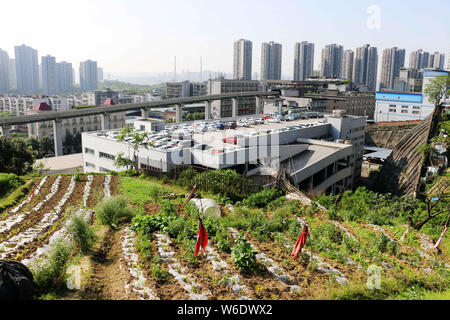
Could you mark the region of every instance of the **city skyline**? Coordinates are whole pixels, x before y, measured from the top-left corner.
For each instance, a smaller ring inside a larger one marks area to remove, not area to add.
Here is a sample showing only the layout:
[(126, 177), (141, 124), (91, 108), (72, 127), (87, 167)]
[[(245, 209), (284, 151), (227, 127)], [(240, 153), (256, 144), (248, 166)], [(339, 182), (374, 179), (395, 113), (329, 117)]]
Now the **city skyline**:
[[(51, 55), (77, 66), (82, 61), (90, 59), (102, 62), (106, 74), (165, 72), (173, 71), (173, 57), (177, 55), (177, 70), (200, 71), (199, 57), (203, 56), (203, 69), (220, 71), (231, 74), (233, 70), (232, 54), (234, 41), (243, 38), (253, 42), (253, 70), (260, 70), (260, 47), (263, 42), (274, 41), (283, 45), (282, 77), (291, 77), (294, 66), (294, 47), (296, 42), (307, 41), (315, 44), (314, 70), (319, 70), (321, 50), (327, 43), (338, 43), (346, 49), (354, 50), (365, 43), (369, 43), (381, 52), (385, 48), (396, 47), (405, 48), (408, 53), (420, 49), (429, 52), (448, 53), (450, 44), (450, 22), (444, 17), (450, 8), (448, 1), (435, 1), (441, 9), (436, 11), (436, 6), (424, 6), (418, 1), (411, 1), (407, 5), (382, 1), (349, 1), (352, 11), (328, 0), (320, 4), (303, 1), (277, 1), (276, 6), (264, 6), (254, 1), (238, 2), (230, 1), (225, 4), (200, 1), (195, 5), (178, 1), (167, 3), (158, 3), (156, 11), (154, 2), (134, 1), (94, 1), (86, 11), (87, 2), (81, 1), (67, 11), (66, 4), (50, 1), (36, 3), (26, 1), (26, 11), (15, 31), (2, 36), (0, 47), (12, 56), (14, 46), (24, 43), (38, 50), (42, 56)], [(374, 15), (367, 11), (373, 5), (380, 9), (380, 30), (376, 26), (369, 29), (368, 20)], [(23, 10), (24, 0), (1, 6), (8, 11)], [(5, 29), (14, 24), (14, 15), (7, 15), (0, 22), (0, 28)], [(34, 16), (48, 13), (53, 17), (51, 21), (43, 20), (36, 24)], [(241, 10), (233, 15), (231, 8), (239, 4)], [(125, 46), (118, 46), (119, 39), (127, 39)], [(79, 24), (79, 16), (91, 24)], [(119, 17), (113, 24), (110, 17)], [(176, 6), (179, 10), (168, 10)], [(410, 37), (412, 31), (416, 36)]]

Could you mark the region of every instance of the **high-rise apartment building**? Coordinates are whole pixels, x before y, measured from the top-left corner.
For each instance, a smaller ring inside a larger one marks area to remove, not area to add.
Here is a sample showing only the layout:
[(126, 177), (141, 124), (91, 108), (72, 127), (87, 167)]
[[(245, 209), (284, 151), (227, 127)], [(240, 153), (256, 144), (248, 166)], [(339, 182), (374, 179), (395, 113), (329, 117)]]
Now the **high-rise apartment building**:
[(15, 60), (16, 68), (17, 90), (19, 94), (36, 94), (39, 90), (39, 70), (38, 55), (38, 51), (32, 48), (25, 45), (15, 46)]
[(362, 46), (357, 48), (356, 51), (353, 67), (353, 82), (360, 84), (365, 84), (370, 91), (375, 91), (376, 89), (377, 76), (378, 66), (378, 55), (376, 47), (371, 47), (368, 43)]
[(236, 40), (234, 44), (233, 67), (233, 79), (238, 80), (251, 80), (252, 76), (252, 42), (244, 39)]
[(443, 70), (444, 68), (445, 58), (445, 54), (437, 52), (434, 52), (436, 53), (430, 55), (429, 62), (429, 67), (432, 68), (439, 69)]
[(312, 76), (313, 76), (314, 56), (314, 44), (304, 41), (303, 42), (295, 44), (294, 57), (294, 64), (293, 81), (303, 81)]
[(327, 78), (336, 78), (334, 79), (340, 78), (342, 74), (343, 51), (343, 46), (335, 44), (330, 44), (325, 47), (322, 51), (321, 68), (321, 76)]
[(97, 61), (88, 60), (80, 63), (80, 68), (79, 72), (80, 76), (80, 88), (85, 91), (96, 90), (98, 89), (97, 66)]
[(41, 57), (42, 86), (44, 95), (51, 95), (57, 92), (56, 71), (56, 59), (52, 56), (49, 55)]
[(9, 56), (7, 52), (1, 49), (0, 50), (0, 94), (3, 93), (7, 93), (10, 89), (10, 80), (9, 69), (10, 67)]
[(56, 75), (57, 91), (62, 92), (68, 92), (73, 91), (73, 72), (72, 63), (64, 62), (66, 61), (62, 61), (58, 63), (56, 63)]
[(394, 85), (394, 80), (399, 77), (400, 69), (404, 67), (405, 59), (405, 50), (396, 47), (383, 50), (382, 66), (380, 84), (380, 90), (387, 89), (393, 89)]
[(345, 50), (343, 60), (343, 65), (341, 78), (353, 81), (353, 72), (354, 56), (354, 52), (351, 50)]
[(418, 50), (413, 52), (411, 52), (409, 60), (409, 67), (412, 69), (420, 70), (421, 69), (427, 68), (429, 67), (428, 63), (429, 59), (429, 53), (425, 52), (421, 49)]
[(272, 41), (268, 43), (262, 43), (261, 62), (261, 71), (260, 80), (281, 80), (281, 74), (282, 52), (282, 45)]

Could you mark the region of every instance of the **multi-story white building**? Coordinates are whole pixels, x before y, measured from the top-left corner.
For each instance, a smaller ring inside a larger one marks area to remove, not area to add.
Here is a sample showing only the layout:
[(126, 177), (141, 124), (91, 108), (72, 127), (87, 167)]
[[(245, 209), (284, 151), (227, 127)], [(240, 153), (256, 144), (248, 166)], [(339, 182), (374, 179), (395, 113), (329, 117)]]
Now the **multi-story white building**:
[[(150, 148), (139, 148), (137, 155), (138, 168), (145, 170), (160, 170), (168, 173), (180, 165), (193, 165), (216, 169), (234, 168), (245, 173), (249, 176), (270, 174), (270, 172), (277, 172), (280, 167), (284, 167), (291, 182), (311, 194), (319, 194), (324, 192), (337, 193), (342, 189), (352, 188), (361, 175), (362, 149), (365, 132), (366, 117), (333, 116), (320, 123), (309, 120), (295, 121), (288, 124), (272, 124), (215, 132), (194, 133), (179, 141), (180, 133), (177, 129), (169, 130), (171, 134), (166, 134), (164, 145), (158, 142), (165, 134), (158, 134), (158, 122), (142, 120), (134, 122), (134, 127), (138, 130), (150, 131), (154, 136), (148, 141), (153, 143)], [(120, 171), (126, 169), (115, 167), (114, 162), (119, 153), (123, 153), (125, 157), (132, 158), (133, 152), (127, 143), (116, 141), (117, 132), (111, 130), (99, 132), (82, 134), (83, 150), (83, 163), (85, 172), (97, 172)], [(240, 133), (235, 144), (225, 143), (222, 138)]]
[(0, 112), (8, 112), (14, 115), (20, 116), (27, 114), (27, 112), (33, 108), (33, 98), (28, 96), (10, 96), (6, 95), (2, 96), (0, 94)]
[(423, 120), (434, 111), (434, 106), (424, 105), (423, 97), (422, 93), (404, 92), (396, 93), (398, 92), (376, 92), (376, 102), (374, 118), (375, 122), (409, 121), (418, 120)]
[(346, 79), (352, 81), (353, 79), (353, 70), (354, 56), (354, 52), (351, 50), (346, 50), (344, 51), (343, 64), (342, 73), (341, 78)]
[(68, 92), (73, 91), (73, 72), (72, 63), (64, 62), (66, 61), (61, 61), (60, 63), (56, 63), (56, 83), (57, 91), (60, 92)]

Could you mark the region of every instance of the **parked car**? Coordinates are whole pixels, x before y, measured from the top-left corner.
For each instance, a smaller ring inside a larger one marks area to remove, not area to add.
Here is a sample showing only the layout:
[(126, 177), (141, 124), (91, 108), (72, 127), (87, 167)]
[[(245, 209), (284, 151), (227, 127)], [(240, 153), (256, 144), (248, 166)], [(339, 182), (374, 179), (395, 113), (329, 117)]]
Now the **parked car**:
[(230, 121), (226, 122), (224, 126), (226, 130), (227, 129), (236, 129), (237, 125), (236, 121)]

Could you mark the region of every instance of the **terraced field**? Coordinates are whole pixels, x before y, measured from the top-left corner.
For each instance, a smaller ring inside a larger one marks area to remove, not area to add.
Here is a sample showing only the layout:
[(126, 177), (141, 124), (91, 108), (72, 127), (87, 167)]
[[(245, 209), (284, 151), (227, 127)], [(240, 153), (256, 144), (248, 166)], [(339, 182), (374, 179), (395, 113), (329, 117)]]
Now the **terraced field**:
[[(80, 299), (211, 300), (304, 299), (337, 298), (356, 287), (368, 294), (361, 286), (367, 282), (369, 266), (375, 266), (381, 271), (381, 284), (391, 288), (396, 281), (407, 286), (410, 281), (421, 281), (433, 291), (448, 291), (449, 259), (446, 246), (439, 254), (433, 248), (433, 238), (411, 230), (403, 243), (399, 241), (406, 227), (401, 225), (389, 227), (369, 224), (330, 220), (325, 212), (311, 210), (298, 201), (286, 200), (277, 208), (248, 209), (241, 204), (221, 206), (222, 217), (203, 217), (209, 241), (205, 252), (198, 257), (193, 256), (197, 229), (197, 213), (192, 205), (184, 206), (187, 190), (159, 182), (112, 175), (89, 175), (71, 176), (44, 176), (35, 181), (36, 188), (17, 207), (1, 214), (0, 222), (0, 258), (22, 262), (30, 267), (48, 256), (53, 245), (61, 239), (72, 241), (68, 231), (71, 216), (78, 216), (90, 224), (95, 232), (96, 240), (91, 250), (85, 254), (76, 253), (70, 263), (81, 270), (81, 286), (73, 290), (63, 289), (55, 293), (54, 299)], [(124, 194), (136, 217), (106, 226), (101, 224), (95, 205)], [(309, 225), (311, 234), (297, 260), (292, 261), (291, 252), (305, 222)], [(244, 269), (238, 257), (242, 248), (250, 248), (255, 261), (253, 267)], [(393, 296), (401, 294), (393, 289)]]

